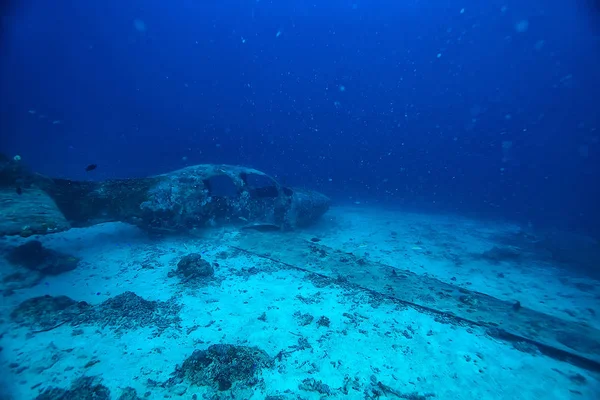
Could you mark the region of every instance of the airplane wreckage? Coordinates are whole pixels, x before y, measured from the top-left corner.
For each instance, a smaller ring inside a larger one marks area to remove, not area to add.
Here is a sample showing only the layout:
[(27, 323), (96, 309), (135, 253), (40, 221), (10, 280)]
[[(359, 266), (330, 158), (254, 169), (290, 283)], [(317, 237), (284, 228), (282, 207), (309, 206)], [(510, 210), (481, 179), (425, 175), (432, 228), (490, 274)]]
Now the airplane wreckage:
[(228, 245), (256, 260), (265, 259), (282, 268), (301, 270), (314, 278), (368, 293), (372, 296), (387, 299), (432, 315), (440, 322), (481, 328), (490, 338), (511, 343), (518, 350), (548, 356), (600, 374), (600, 330), (583, 322), (566, 319), (539, 311), (518, 302), (503, 300), (423, 274), (417, 274), (404, 267), (402, 257), (394, 267), (323, 245), (316, 240), (299, 235), (266, 235), (265, 230), (291, 230), (314, 223), (329, 209), (330, 201), (325, 195), (310, 190), (285, 187), (266, 174), (251, 168), (226, 165), (197, 165), (149, 178), (111, 180), (96, 182), (53, 179), (29, 172), (20, 161), (0, 157), (0, 236), (11, 235), (29, 236), (64, 231), (74, 227), (89, 226), (100, 222), (119, 221), (127, 222), (149, 231), (182, 232), (190, 229), (226, 224), (254, 228)]
[(203, 227), (230, 224), (261, 230), (290, 230), (311, 224), (321, 217), (329, 209), (330, 199), (324, 195), (312, 190), (282, 186), (275, 179), (260, 171), (242, 166), (202, 164), (151, 177), (134, 179), (118, 179), (102, 181), (78, 181), (50, 178), (29, 172), (19, 159), (15, 160), (3, 156), (0, 160), (0, 204), (2, 216), (0, 220), (0, 235), (14, 235), (27, 236), (64, 231), (74, 227), (82, 227), (104, 222), (117, 221), (129, 223), (149, 231), (179, 232)]

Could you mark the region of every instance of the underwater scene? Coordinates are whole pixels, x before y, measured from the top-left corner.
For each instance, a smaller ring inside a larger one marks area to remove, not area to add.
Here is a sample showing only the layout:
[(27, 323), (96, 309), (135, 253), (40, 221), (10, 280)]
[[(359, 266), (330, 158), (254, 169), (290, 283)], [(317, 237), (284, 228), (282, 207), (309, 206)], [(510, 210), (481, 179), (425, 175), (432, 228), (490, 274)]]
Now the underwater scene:
[(91, 1), (5, 0), (0, 5), (0, 400), (140, 400), (144, 399), (221, 400), (473, 400), (600, 400), (600, 38), (600, 4), (594, 0), (463, 0), (170, 0)]

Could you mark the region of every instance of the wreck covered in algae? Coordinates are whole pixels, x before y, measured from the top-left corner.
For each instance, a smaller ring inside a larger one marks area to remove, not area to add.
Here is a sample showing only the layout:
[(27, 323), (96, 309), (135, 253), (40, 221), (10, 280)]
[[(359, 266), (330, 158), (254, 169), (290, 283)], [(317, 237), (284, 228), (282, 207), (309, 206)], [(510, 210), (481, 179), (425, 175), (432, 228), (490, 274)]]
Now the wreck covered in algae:
[(131, 223), (145, 230), (179, 232), (203, 227), (227, 225), (239, 225), (243, 227), (266, 227), (273, 229), (289, 230), (308, 225), (320, 218), (329, 209), (330, 199), (322, 194), (311, 190), (282, 186), (272, 177), (255, 169), (239, 166), (206, 164), (196, 165), (160, 175), (136, 179), (119, 179), (96, 182), (55, 179), (32, 173), (18, 160), (1, 157), (0, 162), (0, 235), (15, 235), (28, 236), (63, 231), (73, 227), (83, 227), (103, 222), (116, 221)]

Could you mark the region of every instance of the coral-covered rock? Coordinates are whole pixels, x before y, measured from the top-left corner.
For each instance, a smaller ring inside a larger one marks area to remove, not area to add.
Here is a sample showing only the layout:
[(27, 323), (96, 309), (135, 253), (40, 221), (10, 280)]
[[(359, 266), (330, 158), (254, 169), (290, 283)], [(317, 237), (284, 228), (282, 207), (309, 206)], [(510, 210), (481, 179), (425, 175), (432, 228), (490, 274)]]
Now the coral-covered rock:
[(196, 253), (192, 253), (183, 257), (177, 264), (177, 268), (169, 273), (169, 277), (177, 276), (186, 281), (195, 280), (193, 281), (209, 278), (214, 276), (214, 268), (208, 261), (204, 260), (200, 254)]
[(177, 384), (184, 380), (195, 386), (209, 386), (217, 390), (222, 391), (230, 389), (234, 384), (239, 383), (245, 386), (252, 386), (258, 383), (258, 375), (263, 368), (270, 368), (274, 365), (273, 360), (267, 353), (256, 347), (239, 346), (228, 344), (216, 344), (211, 346), (206, 350), (196, 350), (186, 359), (181, 367), (174, 373), (178, 380), (168, 382), (172, 385)]
[(10, 250), (6, 258), (12, 264), (20, 266), (30, 270), (37, 271), (44, 275), (57, 275), (72, 270), (76, 268), (80, 260), (76, 257), (53, 250), (45, 248), (40, 241), (34, 240), (25, 243)]

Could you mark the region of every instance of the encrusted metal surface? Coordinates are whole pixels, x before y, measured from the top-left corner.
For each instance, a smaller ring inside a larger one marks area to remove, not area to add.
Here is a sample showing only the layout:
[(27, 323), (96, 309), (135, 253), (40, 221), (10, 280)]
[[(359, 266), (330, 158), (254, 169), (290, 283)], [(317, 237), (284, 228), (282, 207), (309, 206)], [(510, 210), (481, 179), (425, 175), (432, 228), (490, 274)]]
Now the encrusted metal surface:
[[(262, 172), (251, 168), (231, 165), (201, 164), (147, 178), (110, 180), (98, 182), (53, 179), (33, 174), (27, 176), (27, 186), (22, 189), (23, 193), (11, 195), (11, 200), (17, 225), (32, 225), (37, 219), (34, 211), (41, 208), (32, 202), (32, 194), (36, 193), (53, 205), (54, 218), (61, 223), (54, 223), (52, 229), (63, 230), (71, 226), (87, 226), (102, 222), (119, 221), (131, 223), (144, 229), (163, 231), (180, 231), (226, 224), (267, 224), (286, 230), (307, 225), (317, 220), (329, 208), (330, 200), (322, 194), (309, 190), (283, 187), (276, 180)], [(11, 226), (3, 230), (0, 225), (0, 234), (19, 234), (19, 227)], [(9, 178), (4, 184), (6, 191), (14, 190), (14, 178)], [(34, 233), (45, 233), (39, 229)]]

